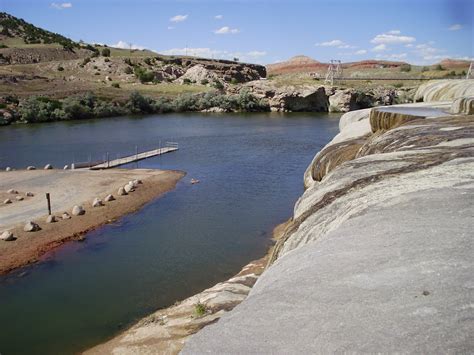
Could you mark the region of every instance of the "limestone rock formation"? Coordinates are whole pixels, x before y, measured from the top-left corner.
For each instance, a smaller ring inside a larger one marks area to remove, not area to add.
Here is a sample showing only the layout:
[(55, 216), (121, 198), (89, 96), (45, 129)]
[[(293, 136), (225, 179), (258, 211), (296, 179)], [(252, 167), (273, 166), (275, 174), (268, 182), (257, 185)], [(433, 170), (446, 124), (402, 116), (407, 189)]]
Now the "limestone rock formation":
[(35, 232), (40, 230), (41, 229), (39, 225), (36, 223), (32, 221), (30, 221), (26, 223), (23, 229), (26, 232)]
[(127, 193), (124, 187), (120, 187), (118, 190), (117, 194), (120, 196), (128, 195), (127, 194)]
[(472, 97), (465, 97), (457, 98), (453, 103), (450, 110), (452, 114), (458, 114), (473, 115), (474, 113), (474, 96), (470, 96)]
[(415, 94), (414, 100), (417, 101), (429, 102), (444, 101), (452, 101), (461, 97), (474, 96), (474, 85), (472, 84), (472, 80), (466, 79), (454, 79), (450, 80), (446, 80), (430, 81), (420, 86)]
[[(130, 184), (126, 184), (123, 188), (126, 194), (127, 194), (134, 191), (134, 187), (132, 183), (132, 185)], [(119, 194), (120, 196), (120, 193)]]
[(189, 68), (183, 75), (178, 78), (175, 82), (182, 84), (188, 81), (192, 83), (200, 83), (204, 81), (204, 80), (211, 83), (214, 82), (223, 82), (222, 78), (221, 78), (214, 72), (205, 68), (203, 65), (196, 65)]
[(335, 353), (347, 351), (362, 352), (417, 352), (420, 348), (427, 352), (469, 352), (473, 345), (470, 334), (474, 328), (469, 298), (474, 270), (471, 248), (465, 247), (472, 244), (471, 222), (474, 191), (472, 176), (474, 169), (474, 116), (459, 115), (429, 118), (404, 119), (384, 114), (369, 119), (370, 110), (350, 113), (340, 121), (341, 131), (315, 158), (305, 174), (305, 191), (296, 204), (293, 218), (275, 249), (271, 265), (260, 278), (245, 301), (221, 318), (218, 322), (203, 329), (188, 341), (181, 353)]
[(85, 213), (85, 211), (83, 207), (79, 205), (77, 205), (73, 207), (72, 211), (72, 215), (78, 216), (86, 214)]
[(115, 200), (114, 196), (110, 194), (106, 196), (104, 200), (107, 202), (110, 202)]
[(4, 231), (0, 236), (0, 240), (7, 241), (12, 241), (16, 239), (13, 234), (12, 232), (8, 231)]

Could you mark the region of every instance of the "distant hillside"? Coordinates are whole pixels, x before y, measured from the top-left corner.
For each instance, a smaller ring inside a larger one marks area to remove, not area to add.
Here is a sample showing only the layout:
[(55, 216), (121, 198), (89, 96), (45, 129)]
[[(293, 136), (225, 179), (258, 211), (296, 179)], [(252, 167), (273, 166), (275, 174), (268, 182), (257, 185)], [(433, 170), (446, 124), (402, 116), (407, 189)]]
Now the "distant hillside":
[(22, 44), (21, 41), (25, 44), (57, 44), (67, 49), (79, 48), (80, 44), (72, 40), (59, 34), (48, 31), (35, 26), (25, 21), (4, 12), (0, 12), (0, 40), (4, 45), (8, 46), (9, 43), (13, 45), (18, 45)]
[(267, 71), (269, 75), (275, 75), (292, 73), (309, 72), (319, 70), (322, 68), (326, 68), (327, 64), (322, 63), (311, 58), (303, 55), (299, 55), (291, 58), (288, 60), (283, 62), (272, 64), (267, 65)]

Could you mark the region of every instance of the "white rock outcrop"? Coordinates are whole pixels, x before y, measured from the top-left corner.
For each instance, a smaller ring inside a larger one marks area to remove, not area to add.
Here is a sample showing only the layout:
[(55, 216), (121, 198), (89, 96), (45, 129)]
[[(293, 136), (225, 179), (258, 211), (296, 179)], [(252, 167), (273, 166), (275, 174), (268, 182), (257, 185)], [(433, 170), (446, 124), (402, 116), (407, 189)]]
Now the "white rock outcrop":
[(25, 225), (23, 229), (26, 232), (35, 232), (40, 230), (41, 229), (39, 225), (36, 223), (32, 221), (28, 221)]
[(85, 211), (83, 207), (79, 205), (77, 205), (73, 207), (72, 211), (72, 215), (76, 216), (80, 216), (85, 214)]
[(98, 198), (95, 198), (92, 203), (92, 207), (99, 207), (104, 206), (104, 204), (102, 200)]
[(0, 240), (7, 241), (12, 241), (16, 239), (13, 234), (12, 232), (8, 231), (4, 231), (0, 236)]

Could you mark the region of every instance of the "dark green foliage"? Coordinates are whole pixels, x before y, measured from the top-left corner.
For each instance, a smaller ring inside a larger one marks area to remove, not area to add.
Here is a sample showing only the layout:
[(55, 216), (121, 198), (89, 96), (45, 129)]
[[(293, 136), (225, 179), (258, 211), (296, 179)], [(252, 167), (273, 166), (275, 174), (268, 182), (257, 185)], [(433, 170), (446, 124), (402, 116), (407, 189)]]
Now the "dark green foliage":
[(101, 52), (101, 55), (105, 57), (110, 57), (111, 52), (109, 48), (103, 48)]
[(151, 98), (143, 96), (138, 92), (136, 91), (131, 93), (129, 100), (127, 104), (127, 108), (133, 113), (152, 113), (154, 110), (153, 106), (155, 102)]
[(434, 68), (435, 70), (440, 71), (444, 70), (444, 69), (441, 64), (437, 64)]
[(0, 43), (0, 48), (8, 48), (8, 46), (2, 43)]
[(155, 77), (154, 73), (143, 68), (138, 66), (134, 68), (134, 72), (135, 76), (139, 79), (141, 83), (151, 82), (154, 78)]
[(213, 81), (215, 82), (211, 85), (216, 89), (218, 90), (222, 90), (224, 89), (224, 85), (221, 82), (217, 81)]
[(152, 65), (152, 58), (150, 58), (148, 57), (144, 59), (144, 62), (148, 65)]
[(131, 74), (133, 73), (133, 69), (129, 66), (125, 68), (124, 71), (125, 74)]
[(396, 88), (400, 88), (403, 87), (403, 83), (401, 82), (397, 83), (396, 82), (393, 86)]
[(112, 83), (111, 86), (115, 88), (120, 88), (120, 84), (118, 83)]
[(58, 71), (64, 71), (64, 68), (63, 67), (59, 65), (57, 68)]
[(206, 85), (210, 82), (206, 79), (202, 79), (204, 80), (201, 80), (201, 85)]
[(191, 84), (191, 80), (189, 78), (185, 78), (184, 77), (183, 82), (185, 85), (190, 85)]
[(236, 78), (232, 78), (231, 80), (231, 84), (235, 85), (238, 84), (238, 80)]
[(400, 71), (403, 72), (409, 72), (413, 69), (412, 68), (410, 64), (404, 64), (400, 66)]
[(423, 66), (421, 70), (421, 72), (425, 72), (429, 71), (429, 68), (425, 66)]
[(133, 66), (133, 63), (132, 63), (130, 58), (125, 58), (124, 61), (124, 63), (130, 65), (128, 66)]

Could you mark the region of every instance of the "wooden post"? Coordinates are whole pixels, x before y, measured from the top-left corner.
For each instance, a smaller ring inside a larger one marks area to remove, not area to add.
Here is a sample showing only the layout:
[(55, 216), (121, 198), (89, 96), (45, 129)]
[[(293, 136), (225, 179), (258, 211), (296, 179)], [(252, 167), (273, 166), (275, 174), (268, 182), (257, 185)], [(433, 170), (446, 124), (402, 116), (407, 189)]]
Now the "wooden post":
[(136, 159), (135, 157), (136, 161), (136, 168), (138, 168), (138, 145), (136, 145), (135, 147)]
[(109, 152), (107, 152), (106, 155), (107, 164), (107, 168), (109, 168), (109, 163), (110, 161), (109, 156)]
[(52, 214), (51, 211), (50, 193), (46, 193), (46, 196), (48, 208), (48, 214), (50, 215)]

